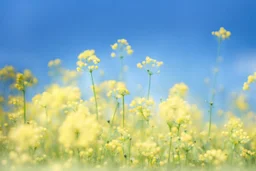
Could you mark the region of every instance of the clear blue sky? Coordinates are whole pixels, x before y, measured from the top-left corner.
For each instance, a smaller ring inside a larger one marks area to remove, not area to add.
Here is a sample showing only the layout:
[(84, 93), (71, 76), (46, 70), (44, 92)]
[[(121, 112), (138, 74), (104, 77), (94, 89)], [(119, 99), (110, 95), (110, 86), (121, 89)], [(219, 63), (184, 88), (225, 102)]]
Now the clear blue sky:
[(207, 89), (204, 85), (203, 78), (211, 76), (211, 69), (214, 65), (216, 56), (217, 42), (210, 32), (223, 26), (232, 32), (231, 38), (224, 42), (222, 49), (223, 62), (219, 79), (219, 83), (224, 85), (227, 94), (232, 91), (240, 91), (247, 75), (256, 70), (256, 0), (250, 0), (146, 0), (80, 0), (75, 1), (55, 0), (0, 0), (0, 68), (7, 64), (12, 65), (21, 70), (28, 68), (32, 70), (39, 79), (41, 85), (49, 83), (47, 73), (47, 64), (50, 59), (61, 58), (66, 66), (71, 69), (76, 67), (77, 55), (82, 51), (88, 49), (95, 49), (102, 62), (101, 66), (107, 74), (107, 78), (113, 79), (115, 73), (119, 71), (118, 65), (119, 61), (110, 58), (110, 45), (120, 38), (126, 38), (134, 49), (134, 55), (125, 59), (125, 63), (130, 67), (128, 75), (128, 86), (132, 89), (139, 83), (146, 87), (147, 83), (146, 73), (136, 68), (136, 64), (148, 56), (164, 61), (164, 65), (161, 70), (161, 74), (153, 78), (152, 93), (158, 98), (162, 96), (166, 97), (168, 89), (176, 82), (184, 82), (190, 86), (191, 95), (201, 102), (207, 98)]

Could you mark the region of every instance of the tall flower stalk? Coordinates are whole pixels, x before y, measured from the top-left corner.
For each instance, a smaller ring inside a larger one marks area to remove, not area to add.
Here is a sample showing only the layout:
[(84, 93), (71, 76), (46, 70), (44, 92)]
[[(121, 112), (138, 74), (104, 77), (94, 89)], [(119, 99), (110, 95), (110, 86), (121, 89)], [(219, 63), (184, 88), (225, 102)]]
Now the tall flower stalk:
[(113, 126), (115, 117), (119, 107), (120, 103), (117, 101), (115, 109), (111, 122), (111, 126)]
[(94, 81), (93, 78), (92, 71), (90, 71), (91, 80), (92, 84), (93, 93), (94, 95), (95, 105), (97, 117), (98, 120), (98, 106), (96, 94)]
[(83, 52), (78, 56), (77, 67), (78, 65), (77, 70), (78, 72), (87, 71), (89, 71), (91, 78), (93, 94), (94, 96), (95, 106), (97, 121), (99, 117), (98, 108), (97, 97), (95, 89), (95, 85), (93, 77), (93, 71), (98, 69), (98, 64), (100, 61), (100, 59), (95, 55), (95, 51), (93, 50), (87, 50)]
[(149, 78), (148, 84), (147, 99), (149, 100), (150, 95), (151, 83), (151, 78), (153, 74), (159, 74), (160, 72), (159, 67), (163, 65), (163, 62), (162, 61), (158, 61), (149, 57), (148, 55), (145, 59), (145, 61), (141, 61), (143, 62), (137, 64), (137, 67), (141, 69), (145, 69), (148, 74)]
[(122, 99), (123, 113), (123, 117), (122, 124), (124, 128), (125, 126), (125, 106), (124, 95), (122, 95)]
[[(208, 136), (209, 138), (211, 133), (212, 117), (213, 111), (215, 100), (216, 90), (216, 85), (218, 73), (218, 68), (214, 69), (214, 77), (212, 85), (212, 91), (211, 98), (209, 104), (209, 123)], [(221, 60), (220, 51), (221, 45), (222, 41), (223, 41), (231, 36), (231, 32), (226, 30), (222, 27), (218, 30), (220, 31), (214, 31), (213, 30), (212, 35), (217, 37), (218, 44), (217, 53), (217, 61), (218, 63), (220, 58)]]
[(131, 47), (126, 39), (118, 39), (117, 42), (112, 45), (111, 46), (111, 47), (114, 52), (111, 53), (111, 57), (115, 58), (116, 57), (120, 58), (121, 66), (120, 76), (120, 80), (123, 81), (124, 79), (124, 59), (125, 57), (133, 54), (133, 50), (132, 47)]
[(151, 84), (151, 80), (152, 72), (151, 74), (150, 70), (146, 71), (148, 72), (149, 79), (148, 86), (148, 90), (147, 99), (149, 99), (150, 93)]
[(27, 87), (30, 87), (37, 83), (37, 78), (35, 78), (32, 74), (30, 70), (25, 70), (24, 73), (17, 73), (16, 77), (16, 81), (14, 85), (14, 87), (18, 90), (22, 92), (23, 100), (23, 117), (24, 125), (27, 121), (27, 117), (26, 106), (26, 91)]
[[(113, 85), (112, 90), (110, 90), (107, 94), (108, 97), (112, 96), (117, 101), (117, 105), (115, 110), (114, 115), (112, 119), (113, 120), (115, 116), (117, 110), (119, 106), (118, 98), (119, 99), (121, 99), (122, 107), (122, 126), (125, 127), (125, 96), (130, 94), (127, 88), (126, 89), (126, 85), (122, 82), (116, 82), (114, 86)], [(113, 126), (113, 123), (112, 124)]]

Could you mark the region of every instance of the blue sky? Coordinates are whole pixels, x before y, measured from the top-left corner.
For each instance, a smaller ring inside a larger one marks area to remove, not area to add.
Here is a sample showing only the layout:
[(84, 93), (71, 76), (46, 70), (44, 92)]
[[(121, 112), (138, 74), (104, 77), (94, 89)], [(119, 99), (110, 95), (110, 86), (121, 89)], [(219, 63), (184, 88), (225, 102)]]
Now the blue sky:
[[(138, 83), (146, 87), (147, 83), (146, 73), (136, 68), (136, 64), (141, 61), (147, 56), (163, 61), (164, 65), (161, 70), (161, 74), (153, 77), (152, 94), (157, 98), (166, 97), (169, 88), (177, 82), (184, 82), (190, 87), (191, 97), (203, 106), (209, 90), (204, 85), (204, 77), (211, 77), (211, 70), (215, 63), (217, 47), (217, 42), (210, 32), (216, 30), (222, 26), (231, 31), (232, 35), (230, 39), (224, 42), (222, 49), (222, 55), (224, 59), (220, 71), (219, 83), (225, 87), (225, 94), (220, 97), (224, 97), (232, 91), (241, 91), (242, 85), (248, 75), (256, 70), (256, 25), (255, 21), (256, 15), (256, 0), (216, 0), (212, 1), (200, 0), (131, 0), (127, 1), (117, 0), (80, 0), (75, 1), (55, 0), (1, 0), (0, 5), (0, 67), (7, 65), (13, 65), (20, 71), (26, 68), (31, 69), (40, 81), (38, 92), (43, 91), (43, 84), (49, 84), (47, 62), (52, 59), (61, 58), (66, 67), (71, 69), (75, 68), (78, 54), (87, 49), (95, 49), (97, 55), (102, 59), (101, 68), (105, 70), (106, 77), (110, 79), (116, 79), (115, 73), (119, 71), (119, 60), (110, 58), (110, 45), (120, 38), (126, 38), (134, 49), (134, 55), (125, 59), (125, 63), (130, 67), (127, 76), (128, 86), (133, 90)], [(94, 73), (97, 78), (98, 73)]]

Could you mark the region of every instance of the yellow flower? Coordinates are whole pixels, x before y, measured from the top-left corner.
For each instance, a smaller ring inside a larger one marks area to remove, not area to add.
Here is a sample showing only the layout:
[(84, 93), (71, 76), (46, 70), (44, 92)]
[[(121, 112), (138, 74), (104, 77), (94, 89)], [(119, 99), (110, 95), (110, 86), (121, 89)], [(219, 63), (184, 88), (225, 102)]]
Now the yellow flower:
[(61, 62), (61, 60), (60, 59), (57, 59), (49, 61), (48, 66), (49, 67), (56, 67), (60, 66)]
[(213, 150), (208, 150), (203, 154), (202, 154), (199, 156), (199, 160), (206, 164), (211, 165), (217, 166), (222, 165), (226, 162), (227, 158), (226, 152), (225, 154), (222, 150), (211, 149)]
[(16, 81), (14, 85), (15, 88), (21, 91), (23, 91), (28, 87), (30, 87), (36, 84), (37, 84), (38, 81), (36, 77), (33, 76), (30, 70), (24, 70), (24, 73), (17, 73), (16, 77)]
[(100, 126), (96, 120), (97, 119), (93, 116), (88, 114), (88, 111), (83, 111), (85, 112), (80, 112), (76, 113), (74, 112), (69, 114), (61, 126), (59, 130), (59, 141), (63, 146), (67, 148), (78, 147), (87, 147), (91, 144), (95, 143), (95, 141), (100, 132)]
[(30, 147), (34, 148), (39, 146), (43, 135), (44, 135), (45, 130), (46, 129), (42, 127), (38, 127), (35, 123), (31, 123), (29, 124), (23, 124), (19, 126), (12, 129), (9, 136), (10, 140), (16, 145), (18, 150), (24, 151), (25, 150), (29, 150)]
[(217, 38), (221, 41), (226, 39), (230, 37), (231, 36), (231, 32), (226, 30), (224, 27), (220, 27), (219, 31), (213, 31), (211, 34), (214, 36), (219, 37)]
[(158, 61), (148, 56), (146, 56), (145, 60), (140, 63), (137, 64), (137, 67), (141, 69), (144, 68), (148, 73), (152, 75), (152, 74), (156, 74), (160, 73), (160, 69), (159, 69), (161, 65), (162, 67), (163, 63), (162, 61)]
[(248, 109), (248, 102), (247, 104), (245, 95), (241, 94), (236, 98), (235, 102), (236, 106), (239, 110), (244, 111)]
[(254, 83), (256, 80), (256, 72), (253, 74), (248, 76), (247, 81), (245, 82), (243, 86), (243, 90), (249, 90), (250, 86), (250, 84)]
[(127, 55), (131, 55), (133, 54), (133, 50), (132, 47), (131, 47), (126, 39), (118, 39), (116, 43), (112, 45), (111, 46), (112, 50), (116, 51), (111, 53), (111, 57), (116, 57), (116, 56), (120, 58), (123, 58), (127, 56)]
[(116, 55), (113, 51), (111, 54), (111, 58), (112, 56), (113, 58), (117, 56)]
[(79, 54), (77, 64), (78, 68), (77, 66), (77, 71), (79, 72), (87, 70), (90, 72), (91, 72), (98, 69), (98, 64), (100, 61), (100, 59), (95, 55), (95, 51), (93, 50), (87, 50)]
[(0, 69), (0, 80), (7, 81), (5, 80), (11, 79), (15, 79), (16, 75), (16, 72), (13, 66), (5, 66), (4, 68)]
[(115, 50), (118, 48), (118, 44), (116, 43), (113, 45), (111, 45), (112, 49)]
[(182, 97), (183, 98), (185, 97), (188, 91), (188, 87), (187, 85), (183, 83), (178, 83), (180, 84), (176, 84), (170, 89), (169, 94), (169, 96), (176, 95), (178, 95)]

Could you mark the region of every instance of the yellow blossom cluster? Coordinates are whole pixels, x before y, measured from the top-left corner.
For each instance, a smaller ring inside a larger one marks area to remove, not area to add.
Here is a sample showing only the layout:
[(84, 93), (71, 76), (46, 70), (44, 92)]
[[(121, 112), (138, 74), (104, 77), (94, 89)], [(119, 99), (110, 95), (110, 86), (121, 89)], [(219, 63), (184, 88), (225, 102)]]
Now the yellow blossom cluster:
[(25, 71), (24, 69), (24, 73), (17, 73), (16, 77), (16, 81), (14, 85), (15, 88), (21, 91), (25, 91), (26, 89), (26, 87), (30, 87), (36, 84), (37, 84), (38, 81), (37, 78), (32, 75), (31, 71), (26, 69)]
[(128, 95), (130, 94), (127, 88), (126, 87), (125, 83), (121, 82), (115, 82), (115, 83), (112, 90), (110, 90), (107, 94), (108, 97), (113, 97), (117, 99), (121, 98), (123, 96)]
[(18, 111), (9, 112), (8, 115), (9, 120), (14, 122), (14, 123), (18, 121), (19, 119), (20, 121), (21, 116), (22, 118), (23, 112), (22, 110), (16, 110)]
[(84, 148), (89, 146), (89, 145), (94, 143), (101, 130), (100, 127), (99, 123), (97, 123), (95, 117), (93, 116), (89, 116), (88, 114), (80, 113), (73, 112), (68, 115), (63, 123), (59, 129), (59, 142), (66, 148), (73, 148), (71, 147)]
[(243, 86), (243, 90), (249, 90), (250, 86), (250, 84), (254, 83), (256, 80), (256, 72), (253, 74), (248, 76), (247, 82), (245, 82)]
[(159, 156), (159, 152), (160, 154), (161, 149), (156, 143), (150, 140), (149, 140), (145, 142), (139, 142), (135, 144), (136, 147), (140, 156), (141, 154), (144, 157), (154, 160), (155, 163), (155, 161)]
[(39, 147), (40, 144), (43, 139), (44, 135), (44, 132), (47, 130), (44, 128), (39, 126), (38, 127), (36, 123), (32, 122), (33, 123), (20, 125), (17, 127), (12, 129), (9, 135), (10, 140), (15, 144), (18, 151), (25, 151), (30, 149), (30, 148), (34, 149)]
[(242, 94), (238, 95), (238, 96), (235, 100), (235, 104), (238, 109), (242, 111), (246, 111), (249, 107), (249, 103), (248, 105), (246, 97), (244, 94)]
[(90, 72), (92, 72), (94, 70), (98, 69), (98, 65), (100, 61), (100, 60), (95, 54), (95, 50), (85, 50), (85, 51), (79, 54), (77, 64), (77, 71), (79, 72), (87, 70)]
[(211, 149), (213, 150), (208, 150), (203, 154), (200, 155), (199, 158), (201, 162), (202, 160), (203, 164), (210, 165), (218, 166), (222, 165), (226, 162), (227, 158), (227, 154), (223, 151), (219, 149)]
[(238, 118), (234, 117), (231, 117), (228, 122), (228, 123), (223, 126), (227, 129), (221, 133), (226, 137), (227, 137), (229, 142), (235, 145), (239, 144), (243, 144), (247, 143), (250, 139), (246, 132), (243, 129), (243, 125), (242, 121)]
[(152, 106), (154, 105), (154, 101), (152, 99), (148, 100), (145, 98), (135, 98), (130, 104), (131, 109), (130, 110), (131, 113), (134, 113), (139, 116), (143, 119), (147, 121), (148, 121), (152, 111)]
[(213, 30), (212, 35), (218, 37), (219, 40), (221, 41), (226, 39), (230, 37), (231, 36), (231, 32), (226, 30), (224, 27), (220, 27), (219, 31), (214, 31)]
[(91, 157), (92, 156), (94, 151), (93, 148), (89, 148), (85, 151), (83, 150), (82, 152), (81, 150), (79, 154), (81, 158), (87, 157)]
[(115, 139), (106, 144), (105, 145), (106, 148), (113, 153), (122, 153), (122, 151), (123, 151), (121, 142), (118, 140)]
[(123, 58), (128, 55), (132, 55), (133, 54), (133, 50), (132, 47), (131, 47), (126, 39), (118, 39), (117, 42), (112, 45), (111, 46), (112, 50), (113, 50), (115, 51), (111, 53), (111, 57), (118, 57), (122, 59)]
[(8, 104), (10, 105), (17, 106), (21, 106), (23, 101), (22, 96), (14, 96), (10, 95), (8, 98)]
[(48, 62), (48, 67), (57, 67), (61, 65), (61, 60), (59, 59), (54, 59), (56, 60), (52, 60)]
[(240, 155), (242, 157), (248, 159), (254, 156), (255, 156), (255, 151), (252, 151), (245, 148), (242, 148), (242, 151)]
[(12, 66), (6, 65), (8, 66), (6, 66), (0, 70), (0, 80), (7, 81), (5, 80), (11, 79), (15, 79), (16, 75), (16, 72), (14, 67)]
[(187, 94), (188, 90), (188, 86), (186, 84), (182, 83), (177, 83), (179, 84), (176, 84), (171, 88), (169, 92), (169, 96), (178, 95), (179, 95), (179, 96), (184, 98)]
[(191, 110), (190, 106), (184, 99), (179, 96), (171, 96), (166, 100), (161, 102), (159, 106), (159, 112), (161, 117), (170, 125), (177, 124), (177, 125), (188, 124), (191, 122)]
[(159, 67), (163, 65), (163, 62), (162, 61), (158, 61), (154, 59), (150, 58), (152, 57), (147, 56), (144, 61), (141, 61), (143, 62), (137, 64), (137, 67), (141, 69), (145, 69), (150, 75), (160, 73)]

